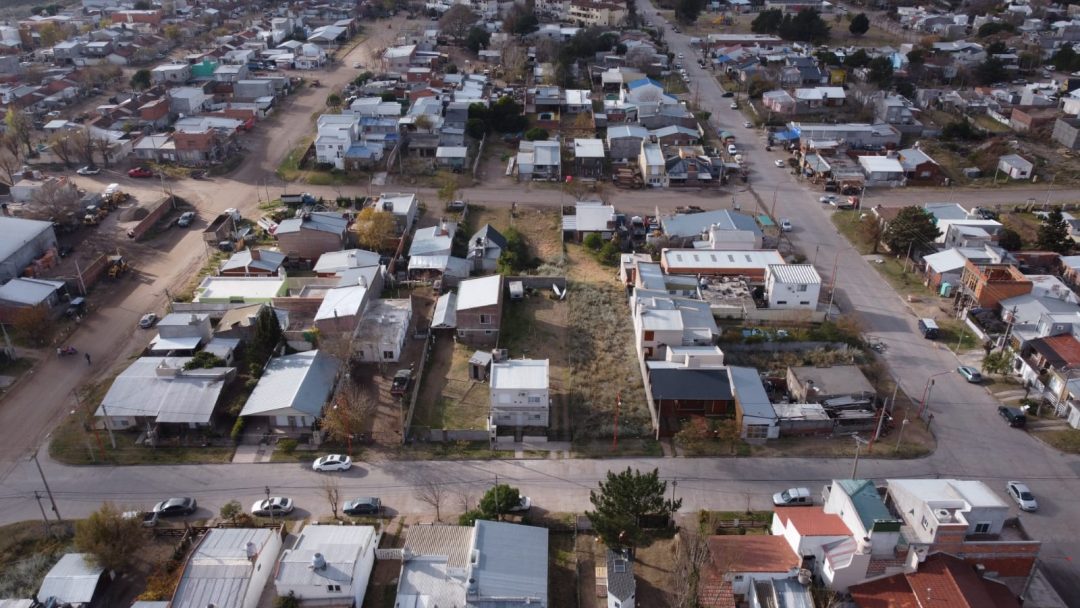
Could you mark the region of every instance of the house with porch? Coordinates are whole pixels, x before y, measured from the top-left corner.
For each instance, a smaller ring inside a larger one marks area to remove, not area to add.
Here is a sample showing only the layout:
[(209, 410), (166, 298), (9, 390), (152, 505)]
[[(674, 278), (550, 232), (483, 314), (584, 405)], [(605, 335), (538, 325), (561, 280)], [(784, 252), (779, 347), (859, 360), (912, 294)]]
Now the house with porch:
[(549, 424), (550, 401), (549, 386), (549, 360), (511, 359), (491, 364), (490, 379), (490, 390), (491, 410), (489, 418), (489, 428), (506, 427), (517, 429), (529, 427), (547, 428)]
[(159, 356), (193, 355), (199, 347), (208, 343), (211, 339), (213, 332), (209, 314), (203, 313), (170, 313), (158, 321), (156, 325), (157, 334), (148, 347), (150, 353)]
[(317, 349), (294, 354), (271, 358), (255, 388), (245, 403), (240, 416), (248, 418), (248, 430), (259, 429), (266, 433), (299, 434), (309, 431), (316, 420), (322, 417), (323, 407), (332, 395), (339, 369), (339, 361)]
[(109, 429), (145, 428), (149, 429), (169, 425), (172, 430), (210, 426), (222, 390), (235, 376), (236, 368), (227, 367), (184, 370), (185, 364), (191, 361), (191, 357), (139, 357), (114, 379), (95, 414)]

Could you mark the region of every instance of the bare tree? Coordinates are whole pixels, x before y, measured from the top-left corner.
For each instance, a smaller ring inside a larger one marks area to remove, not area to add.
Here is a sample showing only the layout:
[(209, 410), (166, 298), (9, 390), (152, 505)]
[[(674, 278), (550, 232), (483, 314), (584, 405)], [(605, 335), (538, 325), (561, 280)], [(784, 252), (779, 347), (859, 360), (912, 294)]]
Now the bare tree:
[(103, 136), (98, 136), (94, 137), (91, 137), (91, 142), (92, 148), (100, 154), (102, 161), (102, 165), (107, 169), (110, 165), (110, 159), (109, 155), (112, 145), (112, 141)]
[(446, 486), (430, 474), (420, 474), (414, 481), (414, 497), (424, 503), (434, 508), (436, 515), (436, 520), (441, 522), (441, 507), (448, 494), (448, 490)]
[(691, 526), (686, 526), (680, 529), (675, 547), (675, 557), (674, 570), (675, 580), (684, 581), (674, 592), (671, 605), (675, 608), (690, 608), (698, 604), (698, 593), (702, 566), (709, 560), (710, 556), (707, 541), (708, 536), (714, 533), (718, 524), (719, 516), (713, 512), (702, 512), (707, 514), (703, 521), (699, 521), (699, 526), (696, 530)]
[(67, 133), (56, 133), (49, 138), (48, 143), (50, 151), (64, 163), (65, 167), (70, 168), (77, 157), (78, 150), (74, 146), (69, 140)]
[(476, 508), (479, 502), (474, 488), (468, 484), (463, 483), (456, 486), (455, 494), (459, 501), (460, 506), (463, 513)]
[(322, 422), (322, 427), (330, 438), (336, 441), (351, 443), (353, 438), (362, 431), (371, 418), (376, 406), (376, 402), (367, 388), (349, 376), (345, 376), (339, 383), (331, 404), (327, 406)]
[(94, 146), (93, 141), (88, 132), (84, 129), (80, 129), (72, 132), (68, 136), (68, 141), (74, 151), (75, 156), (87, 164), (94, 165)]
[(74, 185), (70, 182), (49, 181), (34, 192), (30, 199), (33, 204), (33, 214), (41, 219), (47, 219), (51, 218), (58, 221), (79, 210), (80, 195)]
[(333, 476), (328, 475), (323, 478), (321, 487), (323, 494), (327, 501), (334, 519), (338, 519), (338, 514), (340, 503), (340, 487), (337, 478)]
[(456, 41), (459, 42), (464, 39), (469, 30), (479, 19), (478, 15), (467, 6), (462, 4), (455, 4), (443, 14), (439, 21), (440, 31), (445, 33)]
[(16, 176), (20, 173), (21, 167), (21, 161), (16, 154), (12, 153), (7, 147), (0, 147), (0, 183), (10, 186), (14, 184)]

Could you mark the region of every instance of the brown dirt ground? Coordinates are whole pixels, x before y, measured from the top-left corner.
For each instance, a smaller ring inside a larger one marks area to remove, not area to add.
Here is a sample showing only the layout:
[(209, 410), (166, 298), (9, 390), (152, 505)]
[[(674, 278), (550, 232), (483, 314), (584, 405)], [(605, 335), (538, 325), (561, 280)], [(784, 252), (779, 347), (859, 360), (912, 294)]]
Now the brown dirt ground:
[(469, 217), (469, 223), (474, 231), (488, 223), (501, 232), (512, 226), (524, 237), (533, 256), (545, 262), (551, 263), (561, 257), (562, 250), (560, 217), (558, 212), (552, 209), (521, 205), (517, 206), (516, 212), (512, 215), (510, 209), (503, 207), (486, 207), (477, 205), (472, 207)]
[[(673, 576), (675, 539), (662, 538), (655, 540), (648, 546), (637, 549), (633, 568), (637, 584), (636, 593), (637, 600), (636, 605), (645, 607), (670, 606), (677, 582)], [(607, 605), (604, 597), (599, 597), (596, 585), (596, 567), (604, 564), (606, 547), (591, 536), (584, 534), (578, 536), (576, 549), (579, 562), (578, 591), (581, 599), (580, 608), (603, 608)]]

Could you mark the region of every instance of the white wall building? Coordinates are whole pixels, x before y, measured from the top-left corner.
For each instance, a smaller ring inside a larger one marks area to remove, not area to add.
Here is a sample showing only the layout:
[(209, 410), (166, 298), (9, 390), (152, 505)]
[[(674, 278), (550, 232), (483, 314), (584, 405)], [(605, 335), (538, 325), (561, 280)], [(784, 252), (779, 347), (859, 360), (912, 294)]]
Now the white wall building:
[(375, 561), (375, 552), (381, 536), (373, 526), (337, 526), (309, 524), (301, 532), (292, 548), (282, 552), (273, 580), (277, 596), (287, 596), (292, 591), (304, 607), (361, 606)]
[(547, 427), (549, 423), (550, 400), (549, 391), (549, 360), (536, 360), (518, 359), (492, 364), (490, 386), (491, 410), (491, 424), (495, 426), (529, 427)]
[(769, 308), (776, 309), (797, 309), (816, 310), (819, 299), (821, 286), (821, 279), (815, 268), (809, 264), (770, 264), (766, 270), (766, 294)]

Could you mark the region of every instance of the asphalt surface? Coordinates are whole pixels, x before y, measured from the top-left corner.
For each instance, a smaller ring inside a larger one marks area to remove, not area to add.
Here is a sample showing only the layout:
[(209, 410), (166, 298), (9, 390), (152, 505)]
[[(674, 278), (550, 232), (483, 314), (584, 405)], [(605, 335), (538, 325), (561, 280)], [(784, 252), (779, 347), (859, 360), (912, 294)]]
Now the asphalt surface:
[[(698, 67), (687, 37), (668, 31), (667, 39), (674, 53), (682, 53), (703, 107), (712, 111), (711, 126), (731, 130), (752, 170), (747, 187), (733, 193), (743, 210), (769, 210), (775, 202), (776, 215), (791, 218), (797, 229), (788, 235), (793, 245), (814, 261), (827, 284), (835, 281), (840, 314), (857, 314), (866, 331), (888, 344), (884, 357), (906, 393), (918, 397), (932, 375), (935, 380), (930, 407), (939, 448), (931, 457), (913, 461), (860, 460), (858, 474), (864, 477), (952, 477), (983, 480), (1000, 492), (1008, 479), (1025, 480), (1040, 500), (1040, 512), (1020, 516), (1031, 535), (1044, 541), (1043, 558), (1052, 581), (1066, 597), (1080, 597), (1080, 573), (1073, 564), (1080, 556), (1080, 532), (1068, 523), (1080, 521), (1079, 457), (1060, 454), (1025, 433), (1007, 427), (996, 414), (996, 403), (984, 389), (965, 382), (953, 371), (959, 362), (946, 348), (920, 338), (909, 307), (835, 229), (817, 195), (772, 162), (783, 157), (779, 152), (765, 152), (762, 134), (742, 127), (744, 116), (732, 109), (712, 75)], [(657, 467), (666, 479), (678, 481), (677, 495), (684, 499), (684, 509), (767, 507), (771, 493), (796, 484), (816, 487), (833, 478), (851, 475), (851, 459), (622, 459), (361, 463), (350, 472), (334, 475), (346, 496), (378, 494), (393, 513), (434, 513), (434, 509), (413, 497), (413, 486), (425, 479), (438, 479), (474, 500), (497, 476), (533, 497), (537, 509), (580, 512), (588, 507), (588, 493), (608, 469)], [(78, 348), (102, 356), (91, 367), (74, 360), (47, 358), (35, 371), (36, 376), (4, 398), (0, 419), (0, 523), (41, 517), (33, 494), (44, 487), (28, 455), (74, 403), (69, 394), (75, 386), (122, 366), (127, 355), (149, 339), (133, 329), (140, 314), (162, 307), (166, 290), (184, 279), (204, 255), (198, 229), (167, 238), (159, 255), (139, 264), (140, 276), (113, 295), (118, 305), (101, 310), (87, 320), (71, 342)], [(84, 517), (105, 500), (146, 508), (167, 495), (195, 495), (202, 507), (196, 518), (210, 517), (229, 499), (249, 504), (266, 491), (295, 498), (299, 515), (329, 513), (321, 488), (326, 474), (315, 474), (302, 464), (105, 467), (68, 467), (52, 462), (42, 453), (41, 463), (62, 516)], [(287, 150), (280, 144), (311, 125), (295, 126), (316, 107), (325, 90), (304, 92), (247, 144), (252, 153), (233, 179), (175, 184), (177, 191), (198, 205), (202, 222), (228, 206), (252, 213), (257, 193), (275, 182), (271, 171)], [(645, 212), (704, 201), (712, 208), (730, 205), (732, 193), (610, 192), (604, 195), (620, 209)], [(949, 200), (1023, 202), (1034, 192), (1012, 188), (992, 191), (908, 191), (871, 194), (871, 203)], [(555, 190), (501, 184), (467, 190), (468, 199), (489, 204), (560, 204), (561, 198)], [(1077, 192), (1051, 191), (1052, 200), (1078, 200)], [(347, 80), (352, 74), (339, 68), (336, 75), (320, 76), (324, 82)], [(460, 500), (450, 496), (443, 510), (456, 510)], [(653, 22), (660, 19), (648, 6), (641, 11)], [(367, 191), (366, 184), (343, 192)]]

